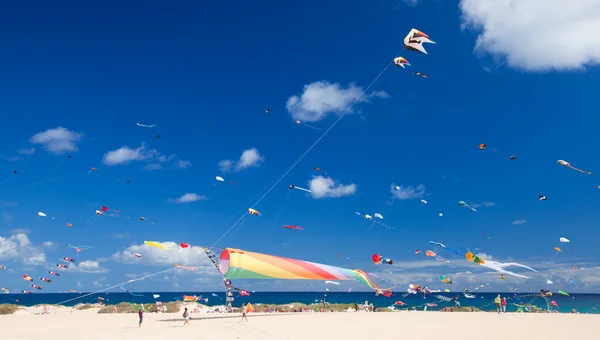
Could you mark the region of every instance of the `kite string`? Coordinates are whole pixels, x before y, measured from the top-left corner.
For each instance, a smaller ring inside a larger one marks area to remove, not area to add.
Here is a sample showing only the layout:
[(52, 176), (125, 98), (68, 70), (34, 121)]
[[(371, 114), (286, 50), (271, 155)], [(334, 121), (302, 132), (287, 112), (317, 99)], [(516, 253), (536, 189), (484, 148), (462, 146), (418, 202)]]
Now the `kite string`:
[[(314, 148), (347, 114), (364, 96), (373, 86), (379, 78), (381, 78), (393, 63), (393, 62), (387, 64), (387, 66), (377, 76), (362, 92), (359, 97), (354, 100), (348, 107), (330, 126), (327, 130), (323, 132), (319, 138), (303, 153), (300, 156), (275, 182), (272, 186), (270, 186), (262, 196), (253, 204), (251, 208), (253, 208), (261, 202), (293, 169), (311, 152)], [(217, 242), (219, 241), (234, 228), (236, 223), (229, 228)]]

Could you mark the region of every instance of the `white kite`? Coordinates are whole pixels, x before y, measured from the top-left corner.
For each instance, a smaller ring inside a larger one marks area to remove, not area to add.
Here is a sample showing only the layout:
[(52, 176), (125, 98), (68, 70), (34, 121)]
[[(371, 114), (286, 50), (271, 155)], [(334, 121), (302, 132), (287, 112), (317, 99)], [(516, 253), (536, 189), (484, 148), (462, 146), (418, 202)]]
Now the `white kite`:
[(559, 241), (562, 243), (570, 243), (570, 240), (566, 238), (562, 237), (560, 237)]
[(404, 44), (406, 49), (423, 53), (427, 55), (427, 52), (422, 45), (424, 43), (431, 43), (436, 44), (431, 38), (424, 33), (418, 30), (413, 28), (404, 39)]

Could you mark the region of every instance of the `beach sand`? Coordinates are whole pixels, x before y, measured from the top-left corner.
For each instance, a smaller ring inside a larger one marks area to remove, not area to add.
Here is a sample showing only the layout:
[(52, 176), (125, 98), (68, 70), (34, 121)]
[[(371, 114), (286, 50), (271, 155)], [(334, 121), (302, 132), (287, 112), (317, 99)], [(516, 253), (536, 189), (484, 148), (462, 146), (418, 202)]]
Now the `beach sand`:
[(17, 340), (34, 339), (53, 340), (148, 339), (257, 340), (275, 339), (279, 340), (314, 339), (402, 339), (419, 340), (423, 339), (447, 340), (451, 339), (512, 340), (531, 340), (600, 339), (594, 324), (600, 320), (600, 316), (580, 314), (532, 314), (510, 313), (506, 314), (488, 313), (399, 312), (391, 313), (348, 312), (330, 313), (249, 313), (248, 322), (240, 322), (241, 314), (192, 313), (189, 327), (182, 327), (183, 321), (180, 313), (165, 314), (145, 313), (142, 327), (138, 329), (138, 314), (97, 314), (98, 309), (80, 310), (64, 307), (52, 308), (47, 315), (35, 314), (43, 312), (41, 307), (30, 307), (10, 315), (0, 315), (0, 339), (5, 340)]

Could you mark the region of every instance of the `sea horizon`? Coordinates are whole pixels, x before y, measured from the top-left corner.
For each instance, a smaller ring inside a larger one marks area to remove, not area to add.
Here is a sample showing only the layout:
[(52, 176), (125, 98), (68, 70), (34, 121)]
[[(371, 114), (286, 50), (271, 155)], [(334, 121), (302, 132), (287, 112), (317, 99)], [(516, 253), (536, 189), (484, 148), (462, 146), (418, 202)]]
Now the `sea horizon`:
[[(551, 309), (561, 312), (570, 312), (574, 309), (583, 313), (598, 313), (596, 308), (600, 303), (600, 294), (586, 293), (576, 293), (565, 296), (558, 294), (544, 298), (538, 293), (489, 292), (482, 293), (470, 292), (477, 298), (465, 298), (462, 292), (448, 292), (432, 293), (425, 297), (418, 295), (409, 295), (399, 292), (388, 298), (381, 295), (376, 297), (372, 292), (305, 292), (250, 292), (250, 296), (240, 296), (236, 293), (233, 305), (237, 307), (249, 302), (253, 304), (266, 304), (279, 305), (297, 303), (307, 304), (320, 303), (324, 297), (329, 304), (362, 304), (366, 302), (371, 303), (377, 307), (386, 307), (393, 306), (397, 301), (401, 301), (405, 304), (402, 308), (412, 308), (421, 309), (429, 304), (427, 310), (437, 310), (454, 306), (453, 298), (459, 296), (459, 301), (463, 307), (473, 307), (483, 310), (494, 310), (493, 300), (499, 294), (507, 298), (508, 302), (507, 312), (516, 312), (521, 306), (534, 306), (545, 310), (550, 308), (549, 303), (554, 300), (560, 307)], [(169, 292), (154, 291), (150, 292), (131, 292), (134, 294), (123, 292), (97, 292), (58, 293), (6, 294), (0, 295), (0, 304), (15, 304), (27, 307), (44, 304), (71, 307), (81, 304), (91, 304), (98, 303), (100, 296), (104, 304), (115, 305), (123, 302), (141, 304), (150, 304), (158, 302), (182, 302), (184, 295), (197, 297), (199, 303), (208, 306), (220, 306), (225, 305), (225, 293), (221, 291), (204, 292), (196, 291), (183, 291)]]

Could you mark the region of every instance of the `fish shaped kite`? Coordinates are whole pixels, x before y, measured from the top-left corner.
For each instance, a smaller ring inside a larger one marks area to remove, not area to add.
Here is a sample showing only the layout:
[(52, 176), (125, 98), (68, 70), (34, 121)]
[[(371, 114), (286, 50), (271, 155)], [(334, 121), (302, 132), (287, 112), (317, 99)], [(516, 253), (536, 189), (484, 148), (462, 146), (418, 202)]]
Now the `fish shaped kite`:
[(248, 214), (252, 215), (256, 215), (261, 216), (261, 214), (256, 210), (252, 208), (248, 208)]
[(427, 79), (428, 77), (428, 75), (424, 73), (420, 72), (416, 71), (418, 72), (414, 72), (412, 73), (423, 78)]
[(52, 282), (52, 280), (45, 278), (41, 278), (39, 279), (45, 282), (50, 283)]
[(378, 293), (391, 295), (391, 288), (381, 288), (374, 279), (375, 275), (359, 270), (355, 270), (316, 263), (257, 253), (250, 252), (237, 249), (227, 248), (220, 254), (219, 271), (226, 279), (279, 279), (335, 281), (346, 280), (356, 280), (365, 284)]
[(304, 191), (310, 193), (311, 193), (311, 190), (300, 187), (293, 185), (289, 185), (289, 189), (294, 189)]
[(465, 202), (463, 201), (459, 201), (458, 204), (460, 206), (462, 206), (470, 208), (470, 209), (475, 212), (478, 211), (474, 208), (470, 206)]
[(526, 276), (509, 271), (508, 271), (503, 268), (510, 266), (517, 266), (523, 268), (525, 268), (537, 273), (535, 269), (521, 264), (512, 262), (504, 263), (488, 260), (484, 260), (470, 252), (467, 252), (465, 256), (468, 261), (494, 270), (499, 273), (524, 278), (531, 278)]
[(393, 59), (393, 63), (397, 66), (404, 68), (405, 68), (406, 65), (411, 66), (411, 65), (408, 61), (408, 60), (402, 57), (398, 57)]
[(393, 262), (391, 259), (384, 257), (381, 256), (377, 254), (373, 254), (372, 257), (372, 261), (376, 264), (378, 265), (379, 264), (385, 263), (390, 265), (394, 263)]
[(136, 123), (136, 125), (140, 127), (151, 128), (156, 127), (156, 125), (147, 125), (139, 123)]
[(413, 28), (407, 35), (404, 40), (405, 49), (423, 53), (428, 54), (422, 44), (425, 43), (429, 43), (436, 44), (429, 36), (422, 32), (418, 30)]
[(558, 160), (557, 163), (563, 166), (567, 167), (571, 169), (588, 175), (595, 176), (595, 174), (591, 173), (591, 172), (580, 169), (573, 166), (569, 163), (563, 160)]

